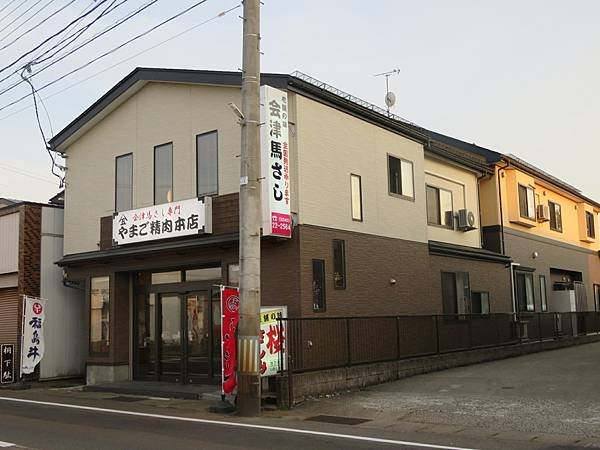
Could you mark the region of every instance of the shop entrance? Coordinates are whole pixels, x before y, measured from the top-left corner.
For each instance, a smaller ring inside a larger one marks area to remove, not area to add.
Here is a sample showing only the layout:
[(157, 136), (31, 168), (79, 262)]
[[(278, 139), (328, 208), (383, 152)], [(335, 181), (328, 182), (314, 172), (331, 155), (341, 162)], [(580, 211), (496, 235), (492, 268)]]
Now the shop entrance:
[(136, 379), (160, 381), (188, 384), (193, 383), (210, 383), (219, 381), (221, 372), (220, 335), (220, 292), (218, 286), (195, 282), (179, 282), (156, 286), (152, 285), (136, 294), (137, 341), (134, 348), (134, 375)]

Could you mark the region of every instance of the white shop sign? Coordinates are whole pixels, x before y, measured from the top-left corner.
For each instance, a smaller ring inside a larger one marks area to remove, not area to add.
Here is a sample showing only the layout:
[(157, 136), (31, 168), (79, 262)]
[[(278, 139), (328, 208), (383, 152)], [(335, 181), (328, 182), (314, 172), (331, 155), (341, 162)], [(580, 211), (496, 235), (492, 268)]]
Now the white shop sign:
[(199, 234), (212, 233), (212, 197), (205, 197), (201, 199), (196, 198), (157, 205), (116, 213), (113, 217), (112, 236), (115, 244), (120, 245)]

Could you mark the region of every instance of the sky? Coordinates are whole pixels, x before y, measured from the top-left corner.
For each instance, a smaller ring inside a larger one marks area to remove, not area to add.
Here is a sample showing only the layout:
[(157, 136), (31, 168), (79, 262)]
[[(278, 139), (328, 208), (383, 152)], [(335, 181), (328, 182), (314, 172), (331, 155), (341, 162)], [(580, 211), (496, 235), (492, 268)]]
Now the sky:
[[(600, 2), (595, 0), (507, 0), (497, 1), (459, 0), (375, 0), (368, 2), (357, 0), (263, 0), (261, 14), (262, 72), (290, 73), (298, 70), (379, 106), (384, 106), (385, 78), (373, 76), (399, 67), (400, 73), (390, 78), (390, 88), (398, 98), (392, 112), (422, 126), (504, 153), (512, 153), (580, 189), (587, 195), (600, 201), (600, 148), (595, 136), (600, 117)], [(239, 4), (234, 0), (208, 0), (189, 13), (39, 92), (48, 111), (39, 110), (46, 135), (58, 132), (121, 79), (137, 66), (226, 70), (241, 68), (242, 21), (240, 8), (216, 19), (218, 14)], [(32, 92), (27, 84), (23, 83), (0, 95), (0, 196), (44, 202), (58, 191), (57, 181), (50, 173), (50, 164), (36, 120), (31, 97), (7, 108), (7, 104)], [(31, 79), (37, 89), (191, 5), (198, 0), (159, 0), (139, 15)], [(74, 0), (65, 10), (0, 52), (1, 69), (73, 20), (91, 4), (91, 0)], [(8, 24), (36, 1), (30, 0), (8, 17), (16, 2), (0, 13), (0, 48), (70, 0), (57, 0), (16, 31), (16, 27), (47, 2), (43, 1), (16, 22)], [(90, 28), (77, 42), (83, 41), (149, 0), (127, 0), (94, 28)], [(197, 24), (198, 28), (136, 57), (141, 52)], [(0, 83), (0, 92), (20, 79), (18, 73)], [(10, 0), (0, 0), (1, 10)], [(12, 72), (3, 71), (0, 79)]]

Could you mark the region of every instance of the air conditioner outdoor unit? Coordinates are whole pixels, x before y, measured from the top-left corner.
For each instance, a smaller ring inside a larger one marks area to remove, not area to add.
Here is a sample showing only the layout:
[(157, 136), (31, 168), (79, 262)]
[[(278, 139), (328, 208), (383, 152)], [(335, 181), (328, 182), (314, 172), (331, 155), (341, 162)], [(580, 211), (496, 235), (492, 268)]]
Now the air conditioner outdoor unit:
[(537, 205), (537, 218), (538, 222), (546, 222), (550, 220), (550, 218), (549, 209), (547, 205), (539, 204), (541, 205)]
[(458, 212), (457, 221), (458, 223), (457, 228), (462, 231), (466, 232), (475, 229), (475, 216), (473, 212), (466, 209), (460, 209)]

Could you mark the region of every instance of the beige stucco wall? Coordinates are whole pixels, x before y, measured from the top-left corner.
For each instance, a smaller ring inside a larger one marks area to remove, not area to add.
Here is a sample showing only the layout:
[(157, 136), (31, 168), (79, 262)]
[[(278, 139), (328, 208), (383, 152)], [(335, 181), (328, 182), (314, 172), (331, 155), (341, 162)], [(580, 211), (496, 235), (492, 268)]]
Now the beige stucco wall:
[[(423, 242), (427, 242), (423, 145), (409, 139), (302, 96), (297, 96), (297, 132), (299, 184), (298, 189), (299, 201), (299, 219), (301, 223)], [(388, 195), (387, 154), (413, 161), (415, 201)], [(352, 221), (351, 214), (350, 174), (360, 175), (362, 183), (363, 222)]]
[(481, 247), (481, 235), (479, 213), (479, 205), (477, 187), (477, 177), (476, 173), (430, 157), (425, 157), (425, 183), (431, 186), (444, 189), (452, 192), (453, 210), (456, 214), (461, 209), (467, 209), (473, 212), (476, 218), (475, 229), (467, 232), (435, 226), (428, 225), (428, 240), (448, 242), (459, 245)]
[[(195, 138), (197, 134), (218, 130), (219, 195), (239, 192), (240, 137), (241, 133), (237, 119), (228, 106), (229, 101), (241, 106), (240, 88), (166, 83), (149, 83), (109, 114), (67, 148), (67, 184), (65, 196), (65, 254), (97, 250), (99, 238), (99, 218), (114, 213), (114, 183), (115, 157), (133, 151), (134, 171), (133, 208), (139, 208), (153, 204), (153, 148), (157, 145), (173, 142), (174, 200), (190, 199), (196, 195), (196, 183)], [(290, 166), (292, 180), (296, 177), (293, 157)], [(290, 97), (290, 120), (293, 121), (293, 99)], [(294, 154), (294, 139), (290, 138), (290, 152)], [(292, 209), (295, 209), (296, 200), (292, 194)]]

